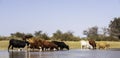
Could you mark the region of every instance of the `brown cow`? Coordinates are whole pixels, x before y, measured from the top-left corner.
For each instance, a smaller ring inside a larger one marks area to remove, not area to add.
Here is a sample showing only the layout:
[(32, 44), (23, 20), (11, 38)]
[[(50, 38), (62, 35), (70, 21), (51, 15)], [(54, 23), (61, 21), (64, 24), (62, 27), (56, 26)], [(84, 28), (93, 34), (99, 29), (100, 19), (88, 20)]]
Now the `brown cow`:
[(41, 42), (42, 46), (42, 51), (47, 50), (50, 48), (50, 50), (53, 50), (55, 48), (57, 50), (58, 50), (58, 46), (52, 42), (45, 40), (44, 40)]
[(102, 41), (98, 43), (97, 44), (98, 48), (101, 49), (108, 49), (110, 46), (110, 44), (106, 42), (102, 42)]
[(92, 49), (96, 49), (96, 42), (92, 39), (87, 40), (89, 41), (89, 44), (94, 48)]
[(28, 40), (30, 44), (30, 48), (35, 49), (40, 49), (41, 46), (42, 50), (42, 51), (46, 50), (50, 50), (48, 49), (53, 50), (55, 48), (57, 50), (58, 50), (58, 46), (52, 42), (46, 40), (42, 40), (37, 38), (32, 38)]
[(35, 49), (41, 49), (39, 48), (43, 45), (39, 42), (41, 42), (41, 40), (37, 38), (31, 38), (27, 40), (30, 44), (30, 48)]

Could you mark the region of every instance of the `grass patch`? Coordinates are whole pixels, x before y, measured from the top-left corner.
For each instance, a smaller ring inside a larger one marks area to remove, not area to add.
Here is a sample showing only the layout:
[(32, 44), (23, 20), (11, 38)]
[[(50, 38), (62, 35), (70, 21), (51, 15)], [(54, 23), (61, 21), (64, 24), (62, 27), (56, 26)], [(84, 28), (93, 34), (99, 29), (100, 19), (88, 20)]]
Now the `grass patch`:
[(1, 41), (0, 42), (0, 50), (7, 50), (8, 44), (9, 44), (8, 40), (3, 40)]

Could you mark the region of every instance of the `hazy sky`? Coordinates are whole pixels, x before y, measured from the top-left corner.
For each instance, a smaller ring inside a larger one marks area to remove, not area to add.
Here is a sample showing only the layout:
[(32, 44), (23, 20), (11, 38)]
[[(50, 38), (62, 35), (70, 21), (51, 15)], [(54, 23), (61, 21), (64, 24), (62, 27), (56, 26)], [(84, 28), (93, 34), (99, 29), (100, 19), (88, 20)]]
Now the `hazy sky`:
[(46, 34), (50, 35), (58, 30), (58, 29), (62, 31), (63, 32), (72, 31), (74, 35), (82, 37), (83, 35), (83, 30), (85, 30), (89, 28), (94, 26), (103, 27), (108, 27), (109, 24), (111, 20), (112, 20), (116, 17), (120, 17), (120, 0), (0, 0), (0, 35), (3, 36), (10, 35), (11, 33), (20, 32), (29, 33), (33, 33), (36, 31), (43, 30), (41, 31), (48, 33)]

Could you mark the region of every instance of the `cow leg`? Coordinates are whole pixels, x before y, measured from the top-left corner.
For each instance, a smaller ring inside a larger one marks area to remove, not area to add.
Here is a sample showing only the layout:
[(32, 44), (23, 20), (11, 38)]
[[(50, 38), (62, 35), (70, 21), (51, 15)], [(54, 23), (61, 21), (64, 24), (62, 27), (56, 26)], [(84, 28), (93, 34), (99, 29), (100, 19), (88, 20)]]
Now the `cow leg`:
[(63, 50), (63, 47), (60, 47), (60, 50)]
[(13, 51), (13, 47), (12, 45), (12, 49)]
[(9, 44), (8, 49), (9, 52), (9, 48), (11, 47), (11, 44)]
[(44, 51), (44, 47), (42, 47), (42, 51)]
[(83, 45), (81, 45), (81, 49), (83, 49)]
[(58, 50), (59, 50), (57, 46), (55, 49)]
[(50, 50), (51, 52), (53, 49), (53, 47), (51, 47)]

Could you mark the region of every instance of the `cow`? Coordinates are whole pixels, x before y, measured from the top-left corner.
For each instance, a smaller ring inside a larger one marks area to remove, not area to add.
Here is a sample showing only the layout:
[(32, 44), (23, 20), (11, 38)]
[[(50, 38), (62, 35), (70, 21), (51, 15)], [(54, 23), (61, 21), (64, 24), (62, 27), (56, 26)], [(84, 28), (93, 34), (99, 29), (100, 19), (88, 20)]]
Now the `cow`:
[(110, 44), (106, 42), (99, 42), (98, 44), (97, 42), (98, 49), (108, 49), (110, 46)]
[(65, 47), (68, 51), (69, 50), (69, 46), (67, 45), (63, 42), (55, 41), (51, 41), (55, 44), (58, 45), (59, 49), (59, 50), (63, 50)]
[(14, 39), (10, 39), (8, 49), (9, 52), (9, 49), (12, 45), (12, 51), (14, 47), (17, 48), (23, 48), (27, 45), (28, 47), (29, 43), (30, 42), (20, 40)]
[(96, 49), (96, 42), (92, 39), (88, 39), (89, 43), (93, 48), (94, 49)]
[(38, 49), (42, 48), (42, 51), (50, 50), (54, 50), (52, 49), (56, 48), (54, 49), (58, 50), (58, 46), (55, 44), (51, 42), (46, 40), (42, 40), (38, 38), (31, 38), (27, 40), (30, 44), (30, 48), (34, 49)]
[(57, 45), (54, 43), (46, 40), (42, 40), (41, 42), (42, 46), (42, 51), (47, 50), (50, 48), (50, 50), (53, 50), (55, 48), (57, 51), (58, 49), (58, 45)]
[(93, 48), (89, 43), (89, 41), (82, 40), (80, 41), (81, 47), (81, 49), (92, 49)]
[(35, 37), (31, 38), (27, 40), (30, 44), (30, 46), (29, 47), (34, 50), (35, 49), (40, 49), (40, 47), (42, 47), (41, 41), (43, 41), (37, 38), (33, 38)]

